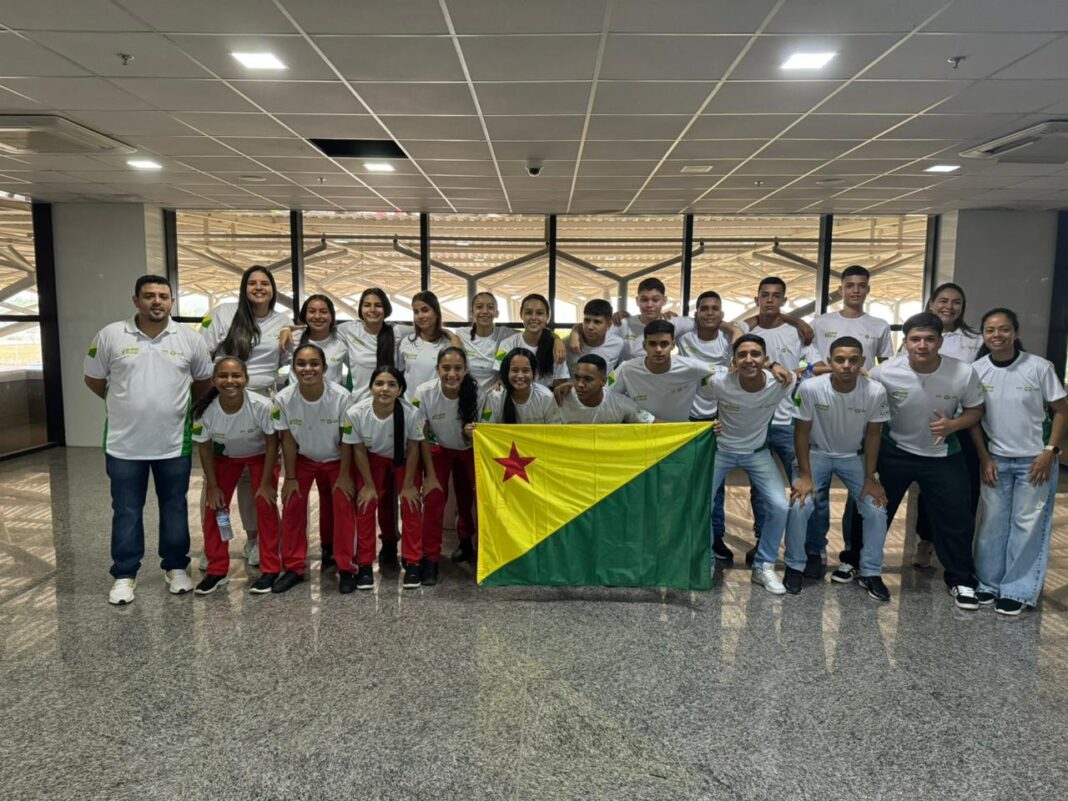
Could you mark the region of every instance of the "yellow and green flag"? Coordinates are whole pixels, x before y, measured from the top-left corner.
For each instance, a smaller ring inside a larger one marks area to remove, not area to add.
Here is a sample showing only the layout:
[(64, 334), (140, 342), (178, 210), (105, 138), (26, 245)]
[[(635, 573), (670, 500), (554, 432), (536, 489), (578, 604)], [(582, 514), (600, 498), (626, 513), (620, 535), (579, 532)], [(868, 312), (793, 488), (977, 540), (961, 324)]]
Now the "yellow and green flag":
[(479, 525), (478, 582), (484, 586), (523, 585), (594, 585), (710, 589), (710, 496), (715, 440), (709, 423), (674, 423), (645, 425), (478, 425), (474, 437)]

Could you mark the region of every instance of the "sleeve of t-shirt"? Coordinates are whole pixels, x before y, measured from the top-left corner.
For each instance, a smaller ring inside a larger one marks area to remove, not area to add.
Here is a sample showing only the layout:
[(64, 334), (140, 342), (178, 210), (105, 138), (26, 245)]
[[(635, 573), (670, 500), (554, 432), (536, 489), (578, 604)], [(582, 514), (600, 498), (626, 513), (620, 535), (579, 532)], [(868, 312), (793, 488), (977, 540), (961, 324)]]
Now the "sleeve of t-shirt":
[(1041, 386), (1043, 394), (1043, 399), (1047, 402), (1052, 402), (1065, 398), (1067, 394), (1063, 384), (1056, 374), (1056, 370), (1051, 363), (1047, 362), (1043, 366), (1041, 381)]
[(206, 442), (211, 439), (210, 420), (210, 406), (199, 419), (193, 420), (191, 428), (191, 440), (198, 443)]
[(693, 331), (696, 323), (692, 317), (678, 316), (671, 319), (670, 321), (675, 328), (675, 334), (676, 338), (682, 335)]
[(281, 404), (276, 398), (271, 413), (273, 430), (277, 432), (289, 430), (289, 427), (286, 412)]
[(729, 370), (721, 366), (708, 364), (710, 371), (701, 378), (697, 393), (699, 397), (709, 400), (717, 400), (719, 393), (724, 381), (729, 374)]
[(223, 319), (222, 307), (217, 307), (208, 311), (201, 322), (200, 333), (209, 353), (214, 353), (225, 337), (228, 327), (229, 321)]
[(624, 413), (623, 420), (627, 423), (652, 423), (655, 419), (654, 415), (639, 406), (634, 401), (627, 397), (623, 396), (619, 397)]
[(425, 414), (420, 410), (410, 406), (404, 408), (407, 439), (411, 441), (420, 441), (424, 440), (424, 428)]
[(257, 405), (257, 421), (264, 435), (270, 435), (276, 432), (272, 421), (272, 403), (268, 401)]
[(868, 412), (867, 422), (872, 423), (881, 423), (890, 421), (890, 413), (886, 389), (880, 383), (873, 381), (871, 385), (871, 400)]
[(83, 371), (86, 376), (97, 379), (107, 379), (110, 375), (110, 347), (104, 330), (100, 330), (92, 339), (83, 363)]
[(213, 365), (208, 348), (202, 338), (196, 337), (193, 346), (193, 352), (190, 362), (190, 369), (193, 379), (198, 381), (207, 379), (211, 377), (213, 373)]
[(888, 324), (883, 329), (877, 345), (877, 349), (876, 358), (883, 360), (889, 359), (894, 355), (891, 329)]
[(563, 420), (558, 407), (553, 398), (547, 405), (547, 410), (544, 416), (544, 424), (563, 424)]
[(966, 389), (962, 394), (960, 403), (963, 408), (975, 408), (983, 405), (985, 401), (981, 388), (978, 376), (974, 369), (973, 370), (969, 364), (968, 369), (968, 376)]
[(620, 367), (610, 372), (608, 379), (607, 386), (608, 390), (615, 392), (621, 395), (628, 396), (628, 392), (626, 384), (626, 370), (625, 365), (621, 365)]
[(358, 425), (357, 418), (352, 413), (355, 407), (351, 407), (344, 412), (341, 418), (342, 443), (351, 445), (358, 444), (362, 442)]
[(747, 323), (743, 320), (739, 320), (733, 323), (736, 326), (743, 332), (743, 335), (749, 333), (750, 329)]
[(561, 380), (565, 381), (570, 380), (570, 373), (566, 361), (562, 363), (554, 363), (553, 378), (554, 381)]
[(813, 399), (814, 391), (807, 382), (803, 382), (799, 388), (798, 393), (799, 403), (793, 407), (792, 412), (794, 418), (803, 421), (811, 421), (813, 418)]
[(808, 364), (813, 365), (819, 362), (824, 362), (824, 359), (818, 348), (813, 344), (802, 347), (801, 358), (805, 360)]

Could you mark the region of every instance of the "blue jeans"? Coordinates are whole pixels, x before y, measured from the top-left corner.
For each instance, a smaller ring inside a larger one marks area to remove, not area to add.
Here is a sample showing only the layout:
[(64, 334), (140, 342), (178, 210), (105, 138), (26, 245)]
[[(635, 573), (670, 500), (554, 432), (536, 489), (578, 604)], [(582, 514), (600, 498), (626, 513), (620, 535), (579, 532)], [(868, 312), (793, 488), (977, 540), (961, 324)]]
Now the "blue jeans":
[[(768, 430), (767, 441), (767, 449), (779, 458), (785, 470), (788, 483), (792, 483), (794, 466), (796, 461), (794, 445), (794, 429), (792, 425), (771, 425)], [(751, 486), (750, 497), (754, 520), (754, 535), (759, 541), (763, 531), (765, 516), (765, 510), (759, 501), (756, 488)]]
[(715, 494), (713, 500), (711, 515), (711, 521), (713, 541), (723, 541), (725, 533), (725, 485), (721, 485)]
[[(813, 483), (817, 490), (817, 495), (826, 498), (832, 476), (836, 474), (846, 486), (851, 496), (856, 502), (864, 523), (863, 546), (860, 555), (860, 572), (862, 576), (880, 576), (882, 568), (884, 545), (887, 532), (887, 514), (885, 508), (876, 507), (870, 496), (860, 497), (864, 482), (863, 456), (859, 455), (834, 457), (815, 449), (810, 449), (810, 465)], [(786, 565), (796, 570), (803, 570), (807, 561), (806, 538), (811, 528), (810, 523), (814, 513), (818, 514), (819, 509), (809, 497), (803, 505), (796, 502), (790, 505), (786, 529)]]
[(754, 568), (766, 564), (775, 565), (785, 528), (787, 513), (784, 482), (769, 450), (764, 449), (751, 453), (736, 453), (720, 450), (716, 452), (712, 490), (717, 494), (723, 486), (726, 476), (730, 470), (737, 467), (744, 470), (757, 497), (757, 507), (764, 510), (762, 535), (758, 542), (754, 563)]
[(187, 456), (156, 460), (127, 460), (106, 455), (106, 469), (110, 480), (113, 514), (111, 539), (112, 573), (113, 578), (136, 578), (145, 551), (143, 515), (150, 469), (152, 474), (159, 506), (159, 554), (163, 570), (183, 570), (189, 563), (190, 539), (186, 498), (191, 470), (191, 458)]
[(1054, 460), (1050, 478), (1045, 484), (1035, 487), (1030, 484), (1030, 468), (1034, 457), (1012, 458), (993, 456), (999, 475), (997, 487), (990, 487), (983, 484), (980, 491), (981, 520), (974, 547), (976, 573), (981, 590), (1032, 606), (1036, 605), (1042, 588), (1048, 560), (1059, 464)]

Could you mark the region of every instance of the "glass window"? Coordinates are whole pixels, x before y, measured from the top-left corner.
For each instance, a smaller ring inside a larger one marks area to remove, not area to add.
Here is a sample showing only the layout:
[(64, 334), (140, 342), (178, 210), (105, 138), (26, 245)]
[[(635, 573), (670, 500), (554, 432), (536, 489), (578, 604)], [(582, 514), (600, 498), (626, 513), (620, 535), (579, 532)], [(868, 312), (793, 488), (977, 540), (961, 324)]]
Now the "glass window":
[(0, 455), (42, 445), (48, 442), (40, 326), (36, 321), (0, 322)]
[(28, 204), (0, 199), (0, 315), (21, 314), (35, 315), (39, 312), (37, 292), (33, 226), (31, 210)]

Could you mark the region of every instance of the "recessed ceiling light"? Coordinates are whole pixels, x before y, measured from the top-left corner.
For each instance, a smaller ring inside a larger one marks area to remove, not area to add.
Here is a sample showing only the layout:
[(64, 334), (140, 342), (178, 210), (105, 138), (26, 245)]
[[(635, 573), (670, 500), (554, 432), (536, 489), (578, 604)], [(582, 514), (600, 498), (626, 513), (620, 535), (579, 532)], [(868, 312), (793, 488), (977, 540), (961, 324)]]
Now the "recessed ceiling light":
[(830, 178), (820, 178), (815, 181), (815, 185), (828, 186), (839, 185), (845, 183), (845, 179), (832, 177)]
[(231, 52), (232, 57), (248, 69), (267, 70), (282, 70), (286, 69), (286, 65), (276, 56), (272, 53), (268, 52), (249, 53), (247, 52)]
[(830, 62), (836, 56), (836, 52), (820, 52), (816, 53), (794, 53), (782, 64), (781, 68), (785, 70), (811, 70), (820, 69)]
[(950, 173), (960, 169), (960, 165), (933, 165), (925, 169), (924, 172), (933, 173)]
[(394, 172), (395, 170), (394, 165), (384, 162), (364, 162), (363, 167), (371, 172)]
[(162, 169), (162, 165), (156, 161), (145, 159), (132, 159), (127, 161), (128, 166), (138, 169), (145, 170), (158, 170)]
[(714, 165), (686, 165), (681, 168), (681, 173), (691, 173), (704, 174), (708, 173), (713, 169)]

